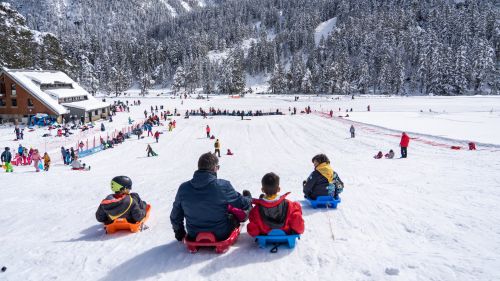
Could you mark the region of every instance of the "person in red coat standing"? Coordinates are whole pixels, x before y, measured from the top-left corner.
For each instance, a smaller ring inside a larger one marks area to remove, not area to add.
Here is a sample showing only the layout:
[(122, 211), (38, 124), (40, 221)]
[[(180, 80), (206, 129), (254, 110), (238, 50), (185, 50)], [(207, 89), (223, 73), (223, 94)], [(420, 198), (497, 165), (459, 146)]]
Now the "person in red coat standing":
[(247, 226), (247, 232), (253, 237), (260, 235), (266, 235), (273, 229), (280, 229), (289, 234), (302, 234), (304, 231), (304, 221), (302, 217), (302, 212), (301, 205), (297, 202), (295, 202), (285, 199), (289, 192), (281, 196), (277, 196), (280, 190), (279, 183), (279, 176), (274, 173), (267, 173), (262, 179), (262, 191), (265, 193), (260, 196), (260, 199), (253, 199), (252, 203), (256, 206), (250, 211), (249, 218), (249, 223)]
[(210, 132), (211, 130), (208, 124), (206, 127), (206, 132), (207, 138), (210, 138)]
[(410, 139), (408, 135), (404, 132), (403, 131), (401, 138), (400, 144), (401, 150), (401, 158), (407, 158), (407, 150), (409, 143)]

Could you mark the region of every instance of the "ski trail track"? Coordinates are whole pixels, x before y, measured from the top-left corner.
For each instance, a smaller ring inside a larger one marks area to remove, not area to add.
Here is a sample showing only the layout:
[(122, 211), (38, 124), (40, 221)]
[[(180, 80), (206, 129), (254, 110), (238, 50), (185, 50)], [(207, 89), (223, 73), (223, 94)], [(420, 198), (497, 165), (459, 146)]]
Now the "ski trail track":
[[(88, 172), (73, 172), (62, 166), (53, 166), (54, 173), (42, 173), (36, 181), (24, 179), (22, 173), (12, 173), (13, 181), (20, 184), (5, 187), (5, 212), (0, 213), (0, 223), (7, 228), (0, 241), (7, 248), (2, 257), (11, 262), (5, 280), (44, 280), (60, 278), (79, 280), (202, 280), (256, 280), (253, 273), (260, 272), (259, 280), (307, 279), (336, 280), (467, 280), (493, 280), (498, 271), (496, 262), (499, 258), (499, 232), (490, 226), (500, 224), (498, 203), (500, 199), (499, 178), (477, 178), (482, 170), (494, 170), (500, 168), (499, 159), (492, 153), (482, 151), (463, 157), (469, 151), (455, 151), (414, 142), (410, 143), (408, 159), (372, 159), (375, 153), (392, 147), (398, 156), (398, 140), (392, 136), (358, 132), (356, 139), (348, 139), (348, 125), (313, 115), (254, 117), (250, 122), (228, 117), (178, 119), (175, 131), (162, 134), (157, 145), (153, 138), (131, 139), (115, 148), (83, 159), (94, 168)], [(194, 255), (188, 253), (183, 245), (174, 240), (169, 219), (170, 211), (178, 185), (192, 177), (200, 154), (214, 150), (213, 141), (206, 138), (204, 128), (208, 124), (222, 144), (219, 177), (229, 180), (238, 191), (249, 189), (256, 198), (260, 193), (260, 180), (265, 173), (275, 171), (281, 178), (282, 193), (291, 191), (289, 198), (302, 202), (306, 230), (293, 251), (281, 246), (278, 253), (270, 254), (268, 249), (259, 249), (244, 227), (238, 241), (227, 253), (220, 255), (204, 250)], [(109, 191), (109, 180), (117, 174), (126, 174), (134, 180), (134, 190), (154, 208), (147, 224), (150, 228), (138, 234), (119, 233), (105, 236), (101, 226), (95, 222), (94, 214), (99, 202)], [(313, 210), (302, 198), (302, 182), (312, 170), (311, 157), (318, 153), (326, 153), (346, 185), (339, 208), (335, 210)], [(151, 143), (158, 156), (143, 159), (147, 143)], [(27, 222), (25, 213), (38, 222), (36, 226)], [(389, 276), (392, 269), (400, 271), (397, 276)], [(228, 147), (236, 154), (225, 156)], [(22, 259), (14, 254), (26, 251)], [(330, 222), (335, 236), (333, 241), (330, 230)]]

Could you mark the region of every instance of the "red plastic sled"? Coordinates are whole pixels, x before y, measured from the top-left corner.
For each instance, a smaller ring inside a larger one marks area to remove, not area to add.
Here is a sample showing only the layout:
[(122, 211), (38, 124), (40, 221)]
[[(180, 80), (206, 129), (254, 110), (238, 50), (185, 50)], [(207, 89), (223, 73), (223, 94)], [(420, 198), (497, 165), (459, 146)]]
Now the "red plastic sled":
[(186, 238), (184, 239), (184, 243), (185, 243), (190, 253), (196, 253), (200, 247), (215, 247), (215, 252), (220, 254), (226, 252), (229, 248), (232, 245), (236, 242), (240, 234), (240, 226), (234, 230), (226, 240), (221, 241), (217, 241), (213, 233), (209, 232), (202, 232), (198, 234), (195, 241), (191, 241)]
[(134, 233), (141, 231), (144, 223), (148, 220), (150, 212), (151, 206), (150, 204), (147, 204), (146, 211), (146, 215), (140, 222), (134, 223), (130, 223), (124, 218), (120, 218), (116, 219), (113, 223), (106, 225), (105, 226), (106, 233), (109, 234), (115, 233), (116, 231), (123, 230), (127, 230)]

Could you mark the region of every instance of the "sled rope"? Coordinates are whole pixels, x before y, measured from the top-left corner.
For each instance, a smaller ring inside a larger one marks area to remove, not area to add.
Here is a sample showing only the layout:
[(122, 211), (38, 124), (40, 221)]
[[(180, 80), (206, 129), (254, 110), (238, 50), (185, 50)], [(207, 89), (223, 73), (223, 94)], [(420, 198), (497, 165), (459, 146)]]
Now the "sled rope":
[(276, 253), (278, 252), (278, 248), (280, 244), (278, 243), (273, 244), (274, 247), (270, 250), (270, 253)]

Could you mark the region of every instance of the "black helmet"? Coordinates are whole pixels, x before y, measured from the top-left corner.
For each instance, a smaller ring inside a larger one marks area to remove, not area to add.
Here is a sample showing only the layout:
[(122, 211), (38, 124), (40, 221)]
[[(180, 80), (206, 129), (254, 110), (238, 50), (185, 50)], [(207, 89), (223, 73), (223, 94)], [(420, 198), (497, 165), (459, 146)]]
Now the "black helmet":
[(11, 149), (9, 147), (5, 147), (5, 150), (8, 151)]
[(111, 187), (112, 191), (116, 193), (121, 191), (123, 189), (132, 189), (132, 182), (130, 178), (126, 176), (117, 176), (113, 178), (111, 182)]

